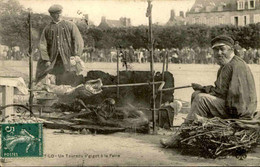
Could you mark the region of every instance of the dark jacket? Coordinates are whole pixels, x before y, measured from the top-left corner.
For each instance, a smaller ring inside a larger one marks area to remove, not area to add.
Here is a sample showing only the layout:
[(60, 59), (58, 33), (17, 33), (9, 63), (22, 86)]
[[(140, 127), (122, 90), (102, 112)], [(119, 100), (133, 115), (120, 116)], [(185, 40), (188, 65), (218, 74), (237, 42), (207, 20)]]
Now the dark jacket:
[[(59, 56), (60, 54), (63, 64), (65, 70), (68, 71), (70, 70), (70, 57), (73, 56), (81, 56), (83, 50), (84, 44), (82, 37), (77, 27), (73, 22), (63, 20), (58, 23), (51, 22), (49, 25), (47, 25), (43, 31), (40, 42), (39, 48), (40, 54), (40, 58), (37, 65), (36, 78), (36, 82), (43, 78), (44, 76), (52, 70), (56, 62), (58, 54)], [(50, 61), (51, 65), (48, 67), (45, 66), (46, 61)]]
[(248, 65), (238, 56), (234, 56), (230, 62), (224, 66), (219, 69), (217, 79), (214, 86), (208, 86), (204, 87), (205, 92), (223, 99), (225, 100), (228, 114), (232, 117), (242, 117), (251, 118), (256, 110), (257, 104), (257, 100), (256, 89), (253, 75)]

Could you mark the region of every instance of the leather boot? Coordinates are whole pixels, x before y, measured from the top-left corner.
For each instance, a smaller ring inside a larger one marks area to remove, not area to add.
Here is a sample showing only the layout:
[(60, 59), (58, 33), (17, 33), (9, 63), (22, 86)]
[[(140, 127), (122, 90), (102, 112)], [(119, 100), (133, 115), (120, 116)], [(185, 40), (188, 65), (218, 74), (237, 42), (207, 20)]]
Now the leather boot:
[(179, 140), (180, 138), (179, 134), (176, 134), (166, 139), (164, 138), (160, 140), (161, 145), (166, 148), (171, 148), (178, 147)]

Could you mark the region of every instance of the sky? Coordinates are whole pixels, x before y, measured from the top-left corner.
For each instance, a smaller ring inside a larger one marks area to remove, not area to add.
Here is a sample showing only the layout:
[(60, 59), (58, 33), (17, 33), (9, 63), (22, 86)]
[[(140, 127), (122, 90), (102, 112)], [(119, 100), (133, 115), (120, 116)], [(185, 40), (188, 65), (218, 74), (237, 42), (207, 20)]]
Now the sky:
[[(117, 20), (121, 17), (131, 18), (131, 22), (133, 26), (144, 25), (148, 25), (148, 20), (146, 16), (145, 16), (148, 4), (146, 0), (17, 0), (26, 8), (31, 8), (33, 12), (38, 13), (43, 13), (48, 14), (48, 9), (51, 5), (55, 4), (59, 4), (63, 6), (63, 15), (70, 17), (84, 17), (81, 15), (77, 14), (77, 10), (84, 14), (88, 14), (89, 18), (95, 25), (99, 25), (102, 16), (106, 16), (106, 19)], [(153, 0), (152, 3), (153, 6), (152, 11), (152, 22), (155, 23), (164, 24), (169, 20), (170, 16), (170, 12), (173, 8), (178, 16), (180, 11), (186, 11), (191, 8), (195, 1), (196, 0)]]

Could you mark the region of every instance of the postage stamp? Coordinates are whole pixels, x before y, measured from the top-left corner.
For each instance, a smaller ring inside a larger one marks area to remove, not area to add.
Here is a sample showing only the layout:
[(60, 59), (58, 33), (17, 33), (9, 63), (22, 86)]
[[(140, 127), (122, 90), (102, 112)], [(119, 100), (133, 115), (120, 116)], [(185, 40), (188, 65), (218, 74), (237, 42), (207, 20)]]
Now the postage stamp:
[(43, 155), (43, 141), (42, 124), (40, 123), (24, 123), (20, 124), (15, 123), (17, 124), (2, 124), (2, 128), (1, 133), (2, 131), (1, 146), (2, 146), (1, 153), (1, 157), (5, 158), (22, 157), (42, 157)]

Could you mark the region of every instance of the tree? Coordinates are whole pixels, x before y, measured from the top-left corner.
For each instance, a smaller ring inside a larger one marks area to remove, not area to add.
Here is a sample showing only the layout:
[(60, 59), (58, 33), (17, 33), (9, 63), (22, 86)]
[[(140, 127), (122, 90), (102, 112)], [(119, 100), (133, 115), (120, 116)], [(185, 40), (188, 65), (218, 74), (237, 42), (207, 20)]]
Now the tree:
[[(212, 27), (205, 25), (183, 25), (165, 26), (153, 25), (153, 30), (154, 48), (164, 49), (165, 48), (177, 48), (181, 49), (185, 47), (209, 47), (211, 39), (220, 34), (226, 34), (231, 36), (234, 40), (239, 41), (240, 45), (245, 48), (251, 47), (252, 48), (260, 48), (260, 23), (258, 24), (252, 24), (242, 27), (231, 25), (223, 25)], [(101, 29), (95, 26), (88, 28), (85, 22), (78, 22), (76, 23), (81, 33), (86, 47), (93, 47), (101, 49), (108, 49), (112, 47), (116, 48), (120, 46), (126, 48), (132, 46), (135, 48), (148, 48), (148, 27), (144, 26), (121, 28), (113, 28)], [(10, 47), (19, 46), (25, 50), (28, 48), (28, 11), (16, 0), (0, 0), (0, 31), (1, 43)], [(33, 46), (37, 47), (41, 34), (44, 28), (51, 20), (50, 16), (48, 15), (33, 13), (31, 19), (32, 24)]]
[(27, 18), (26, 13), (23, 7), (15, 0), (10, 0), (6, 1), (2, 0), (0, 2), (0, 24), (2, 28), (1, 27), (0, 33), (2, 37), (2, 43), (10, 47), (17, 46), (25, 46), (25, 42), (24, 40), (27, 35), (28, 37), (28, 31), (27, 29), (28, 25), (26, 24)]
[[(29, 37), (28, 39), (29, 31), (28, 16), (29, 10), (26, 10), (22, 5), (21, 6), (17, 0), (0, 0), (0, 24), (1, 28), (0, 30), (0, 34), (2, 38), (1, 43), (10, 47), (18, 46), (23, 50), (27, 50), (28, 48), (28, 43)], [(32, 30), (32, 42), (34, 47), (37, 47), (41, 32), (42, 32), (44, 28), (50, 21), (50, 17), (46, 15), (40, 14), (34, 14), (34, 12), (31, 16)]]

